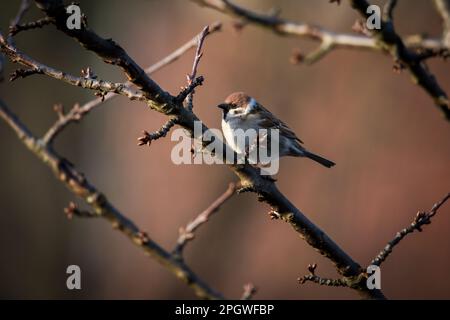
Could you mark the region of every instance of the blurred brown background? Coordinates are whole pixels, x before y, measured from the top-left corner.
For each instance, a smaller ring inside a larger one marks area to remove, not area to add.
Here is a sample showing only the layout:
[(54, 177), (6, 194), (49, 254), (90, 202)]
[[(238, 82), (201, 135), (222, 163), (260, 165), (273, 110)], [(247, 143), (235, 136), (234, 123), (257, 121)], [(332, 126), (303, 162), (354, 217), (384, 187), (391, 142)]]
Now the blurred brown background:
[[(230, 18), (187, 1), (80, 1), (91, 27), (103, 36), (115, 39), (144, 67), (160, 59), (200, 31), (204, 25), (220, 20), (224, 22), (224, 31), (208, 38), (200, 71), (207, 81), (196, 93), (195, 112), (211, 127), (220, 128), (220, 112), (214, 107), (233, 91), (241, 90), (251, 94), (289, 124), (312, 150), (335, 161), (338, 165), (329, 171), (306, 159), (284, 159), (278, 178), (279, 188), (303, 211), (356, 260), (365, 266), (395, 233), (409, 224), (418, 209), (428, 209), (450, 189), (450, 127), (424, 92), (412, 84), (406, 71), (400, 75), (392, 73), (392, 57), (373, 52), (338, 50), (311, 67), (290, 65), (289, 57), (293, 48), (311, 49), (317, 44), (295, 38), (283, 38), (251, 25), (239, 34), (233, 31)], [(191, 290), (102, 220), (66, 219), (62, 209), (74, 198), (20, 142), (4, 123), (0, 123), (0, 298), (127, 298), (150, 299), (195, 298)], [(57, 139), (56, 150), (73, 162), (122, 211), (141, 226), (155, 240), (168, 249), (174, 245), (178, 229), (211, 203), (236, 177), (224, 166), (174, 166), (169, 158), (173, 142), (168, 138), (153, 143), (151, 147), (136, 147), (136, 139), (143, 129), (156, 131), (166, 118), (147, 109), (144, 104), (131, 102), (121, 97), (98, 108), (79, 124), (68, 129)], [(197, 235), (186, 251), (187, 263), (214, 288), (231, 298), (239, 298), (244, 283), (251, 281), (259, 288), (257, 299), (359, 298), (352, 290), (298, 284), (296, 279), (305, 273), (307, 264), (317, 262), (319, 275), (336, 277), (333, 266), (310, 247), (285, 223), (268, 219), (268, 207), (256, 201), (254, 194), (236, 196), (224, 206)], [(389, 298), (450, 298), (450, 209), (448, 204), (425, 230), (406, 239), (382, 267), (382, 289)], [(74, 102), (86, 102), (94, 97), (92, 93), (43, 76), (35, 76), (0, 85), (0, 95), (35, 134), (43, 134), (56, 118), (51, 105), (59, 102), (70, 108)], [(124, 82), (121, 71), (104, 63), (52, 27), (19, 34), (16, 39), (19, 48), (41, 62), (78, 75), (82, 67), (91, 66), (100, 78)], [(340, 6), (314, 0), (260, 1), (238, 1), (238, 3), (266, 12), (274, 6), (280, 7), (284, 18), (315, 23), (336, 31), (349, 32), (357, 15), (345, 2)], [(403, 35), (422, 32), (440, 36), (440, 20), (429, 0), (401, 1), (396, 12), (397, 28)], [(173, 93), (178, 91), (191, 67), (193, 51), (159, 72), (153, 77), (163, 88)], [(65, 288), (66, 268), (70, 264), (80, 265), (82, 272), (82, 291), (70, 292)], [(0, 20), (2, 33), (19, 7), (19, 1), (0, 1)], [(431, 67), (443, 87), (450, 93), (449, 62), (433, 61)], [(34, 7), (25, 20), (37, 19), (42, 14)], [(8, 62), (6, 75), (15, 68)]]

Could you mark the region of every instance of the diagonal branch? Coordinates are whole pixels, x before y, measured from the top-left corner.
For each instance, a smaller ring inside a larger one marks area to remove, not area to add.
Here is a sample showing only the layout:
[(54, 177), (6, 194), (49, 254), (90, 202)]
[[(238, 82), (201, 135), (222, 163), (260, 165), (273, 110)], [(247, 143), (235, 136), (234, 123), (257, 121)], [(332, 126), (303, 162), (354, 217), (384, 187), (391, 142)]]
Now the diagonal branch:
[(214, 213), (218, 211), (223, 204), (235, 194), (238, 188), (238, 184), (230, 183), (226, 191), (218, 198), (206, 209), (184, 227), (180, 227), (178, 241), (172, 253), (182, 259), (183, 250), (187, 243), (193, 240), (195, 236), (194, 233), (201, 225), (205, 224)]
[[(198, 36), (197, 48), (195, 54), (194, 60), (191, 73), (187, 78), (188, 78), (188, 86), (192, 85), (192, 84), (196, 78), (197, 74), (197, 71), (200, 60), (203, 54), (202, 49), (205, 38), (209, 35), (210, 31), (209, 30), (209, 26), (206, 26), (202, 31), (199, 37)], [(192, 90), (187, 97), (187, 101), (186, 105), (188, 109), (192, 111), (193, 107), (193, 96), (196, 90)]]
[(24, 77), (33, 74), (44, 74), (55, 79), (63, 81), (72, 85), (95, 91), (107, 92), (111, 92), (123, 95), (127, 97), (131, 100), (137, 100), (141, 101), (146, 100), (145, 96), (141, 93), (129, 88), (128, 86), (122, 83), (116, 83), (90, 78), (74, 76), (62, 71), (57, 70), (41, 63), (21, 52), (12, 44), (7, 42), (0, 32), (0, 47), (3, 53), (7, 55), (13, 62), (21, 64), (30, 68), (29, 70), (24, 70), (20, 69), (13, 74), (11, 80), (14, 80), (18, 77)]
[[(381, 29), (373, 29), (374, 38), (393, 56), (394, 60), (398, 61), (403, 65), (407, 67), (411, 74), (414, 83), (417, 84), (423, 88), (433, 100), (436, 105), (442, 112), (446, 119), (446, 120), (450, 121), (450, 110), (449, 101), (446, 93), (440, 86), (433, 74), (428, 69), (420, 58), (414, 52), (407, 48), (401, 37), (396, 32), (392, 20), (383, 20), (381, 23)], [(349, 0), (350, 5), (359, 12), (362, 17), (366, 19), (370, 17), (366, 10), (370, 4), (365, 0)]]
[(450, 199), (450, 193), (448, 193), (442, 200), (435, 204), (433, 206), (429, 212), (423, 212), (419, 211), (413, 221), (408, 227), (403, 229), (399, 232), (396, 235), (377, 256), (373, 261), (372, 259), (371, 265), (380, 266), (388, 257), (392, 252), (393, 248), (401, 242), (405, 236), (417, 230), (417, 231), (421, 232), (423, 226), (431, 223), (431, 218), (435, 216), (439, 209), (446, 201)]
[[(112, 92), (109, 92), (99, 98), (94, 99), (80, 106), (76, 104), (68, 114), (63, 118), (60, 117), (48, 131), (43, 139), (46, 143), (51, 144), (58, 134), (71, 123), (78, 122), (80, 118), (86, 115), (99, 105), (120, 95)], [(199, 34), (154, 64), (145, 69), (145, 72), (150, 75), (179, 59), (184, 54), (197, 45), (197, 41)], [(216, 22), (211, 25), (208, 32), (211, 34), (221, 30), (221, 22)], [(172, 126), (177, 122), (172, 119), (170, 121)], [(124, 84), (129, 87), (132, 82), (128, 82)], [(170, 124), (166, 123), (163, 127), (164, 129)], [(148, 141), (156, 140), (153, 138)]]
[[(197, 47), (198, 43), (198, 38), (202, 35), (203, 31), (197, 35), (167, 56), (151, 66), (144, 70), (149, 75), (153, 74), (153, 73), (167, 65), (168, 65), (179, 59), (180, 57), (193, 48)], [(222, 25), (219, 21), (209, 25), (209, 35), (210, 35), (221, 30)]]
[(113, 227), (125, 235), (148, 254), (173, 273), (178, 278), (183, 281), (194, 290), (199, 297), (211, 299), (223, 299), (222, 295), (212, 289), (195, 274), (184, 264), (176, 259), (140, 230), (136, 224), (125, 216), (109, 202), (109, 200), (75, 168), (72, 164), (57, 154), (50, 148), (44, 145), (40, 140), (36, 139), (28, 129), (11, 111), (0, 99), (0, 116), (14, 131), (27, 148), (49, 167), (58, 179), (65, 184), (68, 189), (77, 196), (85, 200), (87, 204), (91, 206), (95, 215), (109, 221)]

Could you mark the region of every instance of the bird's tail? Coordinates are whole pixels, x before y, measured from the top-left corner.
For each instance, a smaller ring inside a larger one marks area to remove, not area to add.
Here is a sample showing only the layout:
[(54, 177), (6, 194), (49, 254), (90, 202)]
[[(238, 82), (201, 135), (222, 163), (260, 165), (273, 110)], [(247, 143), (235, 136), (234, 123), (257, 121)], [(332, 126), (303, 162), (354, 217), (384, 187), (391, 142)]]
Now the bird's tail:
[(303, 156), (315, 161), (320, 164), (328, 168), (334, 167), (335, 163), (318, 155), (317, 155), (306, 150), (302, 150)]

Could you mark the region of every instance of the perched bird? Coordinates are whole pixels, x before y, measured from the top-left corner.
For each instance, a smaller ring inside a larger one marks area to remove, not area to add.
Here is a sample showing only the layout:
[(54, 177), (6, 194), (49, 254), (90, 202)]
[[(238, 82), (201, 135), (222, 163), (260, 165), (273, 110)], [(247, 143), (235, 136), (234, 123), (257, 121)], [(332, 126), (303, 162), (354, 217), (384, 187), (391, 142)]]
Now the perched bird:
[(223, 103), (217, 106), (223, 110), (222, 129), (227, 143), (236, 153), (241, 154), (245, 152), (236, 142), (236, 130), (240, 129), (244, 130), (253, 129), (257, 132), (261, 129), (266, 129), (268, 132), (271, 129), (279, 129), (278, 141), (279, 147), (279, 157), (287, 156), (302, 157), (306, 157), (311, 159), (328, 168), (333, 167), (335, 163), (311, 152), (305, 149), (301, 144), (303, 143), (290, 128), (259, 103), (253, 98), (242, 92), (236, 92), (229, 95)]

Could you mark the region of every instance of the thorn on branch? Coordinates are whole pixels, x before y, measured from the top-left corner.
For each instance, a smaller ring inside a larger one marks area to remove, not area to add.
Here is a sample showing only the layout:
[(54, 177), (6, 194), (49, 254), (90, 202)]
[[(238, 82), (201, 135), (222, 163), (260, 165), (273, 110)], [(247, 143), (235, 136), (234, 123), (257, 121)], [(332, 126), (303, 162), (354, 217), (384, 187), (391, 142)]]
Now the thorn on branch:
[(138, 146), (141, 146), (146, 145), (150, 146), (152, 141), (165, 137), (172, 127), (176, 124), (178, 120), (175, 118), (170, 118), (158, 131), (151, 133), (150, 133), (144, 130), (143, 132), (143, 136), (139, 137), (138, 140)]
[(25, 78), (32, 75), (37, 74), (41, 74), (43, 73), (42, 70), (38, 69), (39, 68), (36, 68), (32, 69), (18, 69), (12, 73), (10, 75), (9, 81), (13, 82), (14, 81), (19, 78)]
[(241, 297), (241, 300), (251, 300), (257, 292), (257, 288), (252, 283), (248, 283), (243, 286), (243, 293)]

